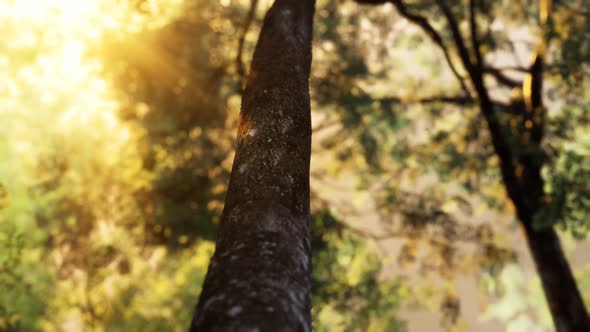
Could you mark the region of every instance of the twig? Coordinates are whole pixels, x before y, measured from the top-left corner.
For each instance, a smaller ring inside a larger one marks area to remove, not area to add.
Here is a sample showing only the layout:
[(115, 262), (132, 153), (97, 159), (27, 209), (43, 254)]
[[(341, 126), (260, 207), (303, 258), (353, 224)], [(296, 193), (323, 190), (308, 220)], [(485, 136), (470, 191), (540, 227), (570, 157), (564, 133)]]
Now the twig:
[(242, 28), (242, 33), (240, 36), (238, 43), (238, 49), (236, 57), (236, 70), (238, 74), (239, 78), (239, 92), (241, 93), (245, 85), (246, 77), (246, 72), (245, 65), (243, 59), (243, 51), (244, 49), (246, 36), (253, 22), (256, 11), (258, 0), (251, 0), (250, 7)]

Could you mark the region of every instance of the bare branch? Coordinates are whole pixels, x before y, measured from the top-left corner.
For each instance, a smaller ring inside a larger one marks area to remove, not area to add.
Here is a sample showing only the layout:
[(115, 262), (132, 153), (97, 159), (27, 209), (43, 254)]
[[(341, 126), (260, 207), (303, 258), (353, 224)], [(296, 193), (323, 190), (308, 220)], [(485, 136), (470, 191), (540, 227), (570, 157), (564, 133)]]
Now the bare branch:
[[(467, 68), (478, 95), (481, 110), (486, 120), (490, 133), (493, 146), (500, 160), (500, 167), (503, 179), (509, 196), (517, 207), (527, 207), (526, 196), (515, 171), (515, 162), (510, 144), (505, 135), (504, 131), (495, 111), (495, 105), (491, 100), (483, 79), (483, 71), (473, 65), (471, 61), (466, 47), (460, 32), (458, 24), (451, 10), (444, 0), (436, 0), (437, 4), (445, 16), (449, 25), (456, 45), (459, 51), (460, 56), (464, 64)], [(524, 220), (528, 218), (530, 211), (523, 211), (527, 209), (518, 208), (517, 212), (519, 219)]]
[[(495, 68), (495, 70), (504, 71), (516, 71), (524, 73), (527, 73), (531, 70), (527, 68), (522, 66), (505, 66), (503, 67), (499, 67)], [(488, 68), (485, 69), (488, 70)]]
[(426, 17), (416, 14), (410, 13), (402, 0), (389, 0), (396, 8), (399, 13), (406, 19), (422, 28), (422, 29), (439, 47), (443, 52), (445, 58), (451, 70), (456, 77), (467, 97), (471, 95), (465, 83), (464, 77), (460, 75), (450, 56), (450, 53), (441, 36), (431, 24)]
[(471, 60), (471, 58), (460, 31), (458, 23), (455, 17), (450, 8), (444, 0), (437, 0), (436, 2), (446, 18), (454, 40), (456, 46), (460, 57), (463, 64), (467, 70), (473, 80), (475, 74), (476, 74), (474, 66)]
[(471, 35), (472, 46), (476, 57), (476, 64), (479, 69), (483, 68), (484, 64), (483, 58), (481, 53), (479, 40), (477, 34), (477, 25), (476, 18), (477, 12), (476, 14), (475, 0), (469, 0), (469, 20)]
[(383, 98), (379, 98), (373, 99), (378, 102), (382, 102), (395, 103), (404, 105), (415, 104), (424, 104), (443, 103), (460, 105), (464, 106), (473, 105), (475, 100), (470, 97), (458, 96), (432, 96), (434, 97), (416, 98), (414, 99), (410, 98), (388, 97)]
[(402, 0), (354, 0), (358, 3), (375, 5), (380, 4), (391, 3), (395, 6), (398, 13), (411, 22), (419, 26), (435, 43), (443, 52), (445, 59), (453, 73), (459, 82), (467, 97), (471, 95), (465, 83), (465, 79), (459, 72), (451, 58), (450, 53), (439, 33), (434, 28), (430, 23), (426, 17), (416, 14), (410, 12)]
[[(436, 96), (420, 98), (406, 98), (394, 97), (372, 98), (369, 94), (359, 96), (360, 99), (389, 104), (409, 105), (420, 104), (435, 104), (440, 103), (464, 106), (471, 106), (475, 104), (475, 100), (471, 97), (459, 96)], [(331, 128), (341, 123), (341, 120), (326, 120), (311, 129), (315, 133), (326, 129)]]
[(239, 92), (241, 93), (245, 85), (246, 77), (246, 72), (245, 65), (243, 59), (243, 51), (244, 49), (246, 36), (253, 22), (258, 2), (258, 0), (251, 0), (250, 7), (242, 28), (242, 33), (240, 36), (238, 43), (238, 49), (236, 57), (236, 70), (239, 76)]
[[(509, 87), (509, 88), (513, 88), (521, 86), (522, 83), (512, 79), (504, 74), (502, 71), (507, 69), (505, 68), (500, 69), (492, 67), (488, 67), (483, 69), (484, 74), (489, 74), (493, 76), (499, 83)], [(521, 68), (525, 71), (529, 71), (523, 68)]]

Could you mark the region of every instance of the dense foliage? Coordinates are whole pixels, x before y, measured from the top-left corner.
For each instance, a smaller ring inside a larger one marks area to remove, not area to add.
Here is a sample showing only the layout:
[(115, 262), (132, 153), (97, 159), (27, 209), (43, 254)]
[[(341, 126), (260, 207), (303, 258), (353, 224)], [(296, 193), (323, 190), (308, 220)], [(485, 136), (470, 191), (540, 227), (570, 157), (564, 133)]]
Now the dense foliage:
[[(0, 331), (51, 331), (186, 330), (197, 300), (213, 244), (231, 166), (240, 99), (242, 59), (250, 59), (261, 18), (271, 1), (257, 1), (254, 19), (248, 24), (249, 0), (62, 1), (2, 0), (0, 4), (0, 30), (5, 37), (0, 43), (0, 203)], [(346, 1), (318, 0), (312, 79), (312, 110), (314, 118), (312, 177), (314, 327), (319, 331), (380, 331), (405, 330), (401, 309), (426, 308), (449, 329), (468, 330), (474, 319), (495, 319), (514, 331), (550, 329), (551, 323), (538, 281), (524, 263), (527, 252), (519, 248), (513, 208), (506, 196), (487, 129), (473, 101), (466, 99), (443, 53), (425, 33), (399, 15), (394, 6), (364, 7)], [(545, 75), (548, 121), (544, 147), (549, 159), (542, 170), (549, 196), (542, 212), (538, 214), (538, 226), (559, 225), (570, 252), (587, 244), (590, 204), (590, 97), (587, 1), (555, 1), (547, 34), (548, 69)], [(485, 33), (481, 46), (492, 64), (509, 68), (500, 76), (491, 74), (488, 80), (523, 80), (522, 69), (536, 51), (537, 11), (530, 1), (486, 1), (480, 30)], [(477, 318), (464, 317), (459, 281), (464, 275), (475, 280), (479, 305)], [(574, 266), (585, 301), (590, 303), (590, 263), (586, 257)], [(411, 1), (408, 9), (426, 16), (439, 28), (446, 25), (428, 1)], [(495, 84), (493, 94), (499, 101), (522, 100), (522, 92)], [(469, 20), (462, 1), (448, 1), (463, 23)], [(504, 113), (499, 118), (515, 132), (526, 128)], [(453, 38), (442, 28), (444, 41)], [(450, 53), (455, 64), (459, 55)]]

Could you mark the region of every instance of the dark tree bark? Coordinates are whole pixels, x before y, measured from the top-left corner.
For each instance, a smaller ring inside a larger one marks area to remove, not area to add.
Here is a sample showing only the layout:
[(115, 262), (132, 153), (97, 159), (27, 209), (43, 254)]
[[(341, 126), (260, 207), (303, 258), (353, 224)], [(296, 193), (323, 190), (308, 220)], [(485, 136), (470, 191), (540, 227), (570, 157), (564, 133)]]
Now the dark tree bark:
[(313, 13), (315, 0), (276, 0), (266, 15), (253, 58), (249, 76), (244, 93), (238, 131), (238, 143), (214, 255), (211, 260), (202, 291), (191, 326), (190, 331), (311, 331), (311, 325), (311, 257), (309, 201), (309, 168), (311, 148), (311, 128), (309, 83)]
[(590, 331), (590, 324), (584, 304), (569, 265), (562, 250), (561, 244), (557, 234), (552, 227), (541, 230), (536, 230), (525, 225), (525, 231), (529, 247), (536, 265), (553, 319), (557, 332), (586, 332)]
[[(502, 77), (500, 70), (486, 68), (479, 46), (479, 39), (477, 35), (475, 0), (470, 0), (470, 15), (469, 19), (472, 49), (468, 48), (452, 10), (444, 0), (435, 0), (437, 5), (443, 14), (450, 28), (453, 43), (458, 52), (461, 61), (468, 73), (468, 77), (476, 94), (479, 107), (486, 120), (495, 152), (499, 159), (502, 179), (508, 195), (515, 207), (517, 216), (522, 226), (545, 293), (557, 332), (590, 332), (590, 320), (570, 266), (564, 254), (557, 234), (551, 225), (539, 230), (534, 224), (535, 216), (540, 213), (545, 195), (541, 170), (545, 159), (541, 147), (544, 132), (546, 111), (543, 105), (542, 94), (544, 57), (540, 53), (528, 71), (531, 78), (529, 89), (530, 93), (526, 105), (521, 105), (516, 114), (523, 116), (527, 130), (520, 147), (525, 151), (515, 154), (509, 138), (510, 133), (503, 127), (497, 116), (497, 105), (491, 100), (484, 79), (484, 74), (489, 73), (494, 74), (497, 79)], [(359, 3), (378, 5), (377, 4), (392, 3), (403, 17), (417, 25), (447, 54), (447, 47), (438, 33), (424, 16), (409, 12), (403, 0), (354, 0)], [(515, 82), (499, 79), (500, 83), (505, 84), (510, 88), (515, 86)], [(458, 77), (460, 82), (464, 88), (463, 77)], [(452, 69), (453, 63), (448, 61)]]

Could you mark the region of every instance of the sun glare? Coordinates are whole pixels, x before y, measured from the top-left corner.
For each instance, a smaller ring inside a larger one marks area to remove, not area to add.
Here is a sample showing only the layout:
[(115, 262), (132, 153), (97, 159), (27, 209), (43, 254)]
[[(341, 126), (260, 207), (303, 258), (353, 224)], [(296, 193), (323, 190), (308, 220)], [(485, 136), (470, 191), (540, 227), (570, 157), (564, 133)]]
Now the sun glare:
[(123, 124), (119, 123), (117, 115), (119, 104), (109, 83), (102, 77), (105, 66), (100, 58), (89, 54), (89, 50), (111, 36), (122, 37), (126, 35), (157, 28), (167, 24), (182, 12), (183, 0), (150, 0), (143, 2), (139, 11), (130, 1), (110, 0), (0, 0), (0, 33), (4, 37), (0, 44), (4, 54), (0, 56), (0, 101), (3, 106), (0, 115), (4, 123), (14, 122), (14, 127), (30, 129), (19, 129), (23, 137), (29, 137), (32, 129), (40, 127), (63, 132), (87, 132), (93, 136), (109, 133), (111, 139), (117, 136), (122, 142), (129, 137), (129, 129)]

